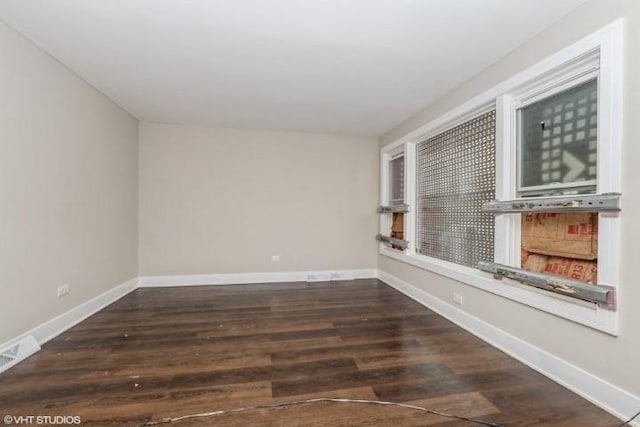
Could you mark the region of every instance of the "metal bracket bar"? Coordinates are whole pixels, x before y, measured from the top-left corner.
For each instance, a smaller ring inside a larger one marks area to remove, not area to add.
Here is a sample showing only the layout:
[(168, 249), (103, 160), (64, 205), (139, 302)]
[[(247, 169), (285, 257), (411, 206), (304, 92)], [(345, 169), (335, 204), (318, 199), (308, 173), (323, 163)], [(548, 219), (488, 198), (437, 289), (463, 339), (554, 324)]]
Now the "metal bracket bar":
[(565, 278), (533, 272), (496, 263), (480, 261), (477, 268), (485, 272), (492, 273), (497, 280), (506, 277), (518, 281), (524, 284), (579, 299), (595, 303), (602, 308), (615, 311), (617, 307), (616, 298), (616, 292), (615, 288), (607, 285), (593, 285)]
[(483, 204), (482, 210), (486, 212), (499, 213), (541, 212), (617, 212), (621, 211), (620, 204), (621, 193), (606, 193), (595, 195), (578, 195), (551, 197), (541, 197), (503, 201), (492, 201)]
[(405, 240), (398, 239), (379, 234), (376, 236), (376, 240), (382, 242), (391, 246), (396, 246), (405, 249), (408, 247), (409, 242)]
[(403, 204), (399, 205), (381, 206), (378, 207), (378, 213), (404, 213), (409, 212), (409, 205)]

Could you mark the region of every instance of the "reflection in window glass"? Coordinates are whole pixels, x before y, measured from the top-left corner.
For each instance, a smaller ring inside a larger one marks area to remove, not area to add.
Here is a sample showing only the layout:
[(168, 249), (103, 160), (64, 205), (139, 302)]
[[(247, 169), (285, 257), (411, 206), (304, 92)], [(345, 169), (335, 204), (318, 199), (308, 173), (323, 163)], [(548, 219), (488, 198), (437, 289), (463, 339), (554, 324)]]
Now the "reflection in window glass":
[(390, 161), (390, 169), (389, 173), (390, 179), (390, 204), (400, 204), (404, 203), (404, 156), (400, 156)]
[(589, 192), (595, 192), (595, 183), (597, 172), (597, 80), (594, 79), (532, 104), (518, 110), (520, 143), (519, 188), (522, 192), (547, 193), (554, 189), (574, 189), (581, 188)]

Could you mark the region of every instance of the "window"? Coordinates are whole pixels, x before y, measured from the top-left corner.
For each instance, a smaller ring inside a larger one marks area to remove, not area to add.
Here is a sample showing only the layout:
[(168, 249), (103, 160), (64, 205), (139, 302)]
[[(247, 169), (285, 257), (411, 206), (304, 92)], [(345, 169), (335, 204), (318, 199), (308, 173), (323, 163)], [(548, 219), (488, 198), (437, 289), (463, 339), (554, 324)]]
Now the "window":
[(390, 160), (389, 165), (389, 203), (392, 205), (404, 204), (404, 154), (399, 154)]
[[(617, 334), (617, 313), (612, 305), (601, 305), (554, 292), (559, 288), (542, 290), (506, 279), (501, 282), (478, 268), (478, 261), (489, 261), (517, 271), (511, 277), (520, 278), (522, 266), (546, 274), (555, 274), (583, 281), (576, 289), (590, 288), (590, 283), (607, 284), (594, 289), (600, 296), (619, 286), (620, 217), (616, 212), (537, 212), (488, 214), (479, 210), (483, 203), (531, 206), (547, 202), (556, 206), (566, 200), (571, 207), (578, 198), (596, 204), (613, 202), (616, 209), (621, 186), (620, 174), (622, 123), (622, 21), (617, 21), (514, 76), (390, 144), (382, 148), (381, 202), (390, 204), (396, 200), (394, 186), (401, 185), (404, 192), (403, 236), (407, 246), (394, 251), (391, 245), (380, 245), (381, 254), (611, 334)], [(572, 244), (556, 246), (553, 251), (541, 246), (540, 236), (555, 238), (536, 226), (542, 219), (559, 232), (566, 229)], [(390, 163), (401, 152), (405, 180), (401, 183), (389, 176), (398, 169)], [(389, 235), (393, 221), (392, 215), (385, 214), (380, 223), (380, 233)], [(538, 255), (528, 258), (522, 249)]]
[(475, 267), (480, 260), (492, 260), (494, 251), (494, 216), (482, 211), (482, 204), (495, 199), (495, 109), (430, 138), (417, 145), (417, 189), (416, 251), (420, 254), (471, 267)]
[[(525, 102), (516, 107), (517, 162), (518, 178), (516, 197), (524, 198), (572, 194), (596, 194), (597, 175), (598, 125), (598, 89), (597, 70), (588, 71), (598, 66), (587, 61), (585, 74), (565, 83), (563, 89), (551, 94), (544, 90), (533, 102)], [(597, 284), (597, 255), (598, 213), (523, 213), (520, 223), (521, 247), (521, 261), (514, 266), (531, 271), (570, 279), (585, 283)]]
[[(610, 56), (609, 48), (603, 45), (596, 49), (587, 49), (542, 73), (532, 76), (524, 83), (496, 98), (500, 126), (499, 157), (496, 174), (504, 179), (496, 193), (499, 201), (512, 201), (530, 206), (547, 203), (557, 206), (542, 212), (510, 213), (499, 214), (496, 219), (496, 250), (494, 262), (500, 265), (532, 271), (534, 275), (520, 274), (525, 284), (544, 288), (549, 300), (541, 300), (535, 306), (609, 332), (615, 331), (616, 319), (615, 289), (618, 284), (617, 242), (619, 238), (619, 218), (607, 213), (571, 211), (580, 197), (597, 197), (603, 193), (620, 191), (619, 177), (609, 169), (619, 170), (618, 140), (614, 129), (615, 115), (610, 106), (614, 104), (611, 64), (604, 59)], [(568, 297), (569, 304), (586, 304), (593, 312), (583, 311), (576, 315), (577, 308), (560, 304), (561, 310), (552, 309), (551, 298), (560, 298), (559, 293)], [(561, 278), (559, 287), (541, 285), (535, 274)], [(520, 300), (529, 303), (534, 299), (523, 294)], [(507, 277), (520, 275), (507, 269)], [(592, 300), (589, 292), (598, 292), (599, 296)]]
[(376, 237), (381, 243), (387, 247), (403, 253), (410, 243), (405, 240), (405, 232), (406, 226), (405, 219), (408, 209), (406, 202), (405, 175), (406, 177), (405, 164), (405, 152), (402, 146), (401, 148), (390, 153), (383, 154), (382, 158), (383, 166), (382, 175), (385, 179), (386, 183), (381, 194), (381, 205), (378, 212), (382, 214), (380, 223), (382, 228), (380, 234)]
[(556, 94), (517, 109), (519, 174), (518, 195), (527, 196), (561, 194), (569, 192), (595, 193), (597, 172), (597, 79), (592, 79)]
[[(404, 152), (394, 155), (389, 162), (389, 204), (395, 206), (404, 205), (405, 201), (405, 195), (404, 182), (405, 178), (404, 161)], [(391, 212), (392, 218), (389, 236), (395, 239), (404, 240), (404, 218), (405, 212)], [(397, 245), (392, 245), (392, 249), (403, 250), (404, 248)]]

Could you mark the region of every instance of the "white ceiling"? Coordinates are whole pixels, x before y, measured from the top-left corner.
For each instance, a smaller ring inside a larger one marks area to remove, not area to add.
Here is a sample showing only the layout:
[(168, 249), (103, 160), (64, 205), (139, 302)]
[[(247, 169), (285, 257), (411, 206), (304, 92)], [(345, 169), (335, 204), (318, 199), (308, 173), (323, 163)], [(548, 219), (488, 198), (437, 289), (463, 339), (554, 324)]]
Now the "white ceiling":
[(65, 64), (69, 68), (141, 120), (175, 123), (212, 124), (222, 126), (370, 135), (380, 135), (492, 63), (581, 4), (585, 0), (0, 0), (0, 18)]

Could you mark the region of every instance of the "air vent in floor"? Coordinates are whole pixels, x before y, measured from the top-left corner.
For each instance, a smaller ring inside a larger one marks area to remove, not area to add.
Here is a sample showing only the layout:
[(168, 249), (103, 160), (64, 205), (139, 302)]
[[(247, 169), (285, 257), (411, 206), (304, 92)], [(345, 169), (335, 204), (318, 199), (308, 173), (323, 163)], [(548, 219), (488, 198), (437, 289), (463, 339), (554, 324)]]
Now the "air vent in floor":
[(32, 334), (19, 341), (8, 346), (0, 351), (0, 373), (6, 370), (20, 362), (41, 349)]

